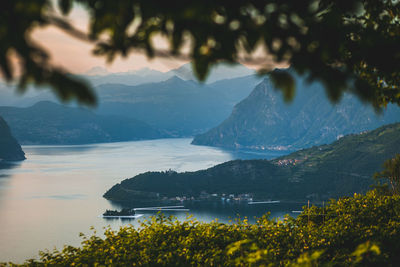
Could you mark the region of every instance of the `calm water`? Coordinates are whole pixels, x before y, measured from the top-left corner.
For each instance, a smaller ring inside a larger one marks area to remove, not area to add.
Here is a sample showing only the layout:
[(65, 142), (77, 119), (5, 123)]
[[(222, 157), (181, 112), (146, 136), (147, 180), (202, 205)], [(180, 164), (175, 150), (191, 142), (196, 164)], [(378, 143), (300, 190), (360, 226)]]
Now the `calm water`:
[[(0, 262), (9, 261), (21, 262), (28, 258), (37, 257), (39, 250), (58, 248), (62, 248), (64, 244), (75, 245), (80, 244), (79, 232), (90, 233), (89, 227), (94, 226), (100, 233), (107, 224), (116, 229), (125, 224), (139, 225), (137, 220), (107, 220), (97, 217), (107, 209), (114, 209), (119, 207), (102, 198), (102, 194), (114, 184), (145, 171), (158, 171), (172, 169), (178, 171), (192, 171), (207, 168), (232, 159), (265, 158), (277, 157), (279, 153), (260, 154), (234, 153), (215, 148), (190, 145), (191, 139), (163, 139), (159, 140), (88, 145), (72, 146), (23, 146), (28, 159), (22, 162), (0, 170)], [(260, 216), (267, 211), (271, 211), (273, 216), (279, 217), (293, 209), (279, 204), (254, 207), (216, 204), (191, 206), (190, 213), (202, 221), (210, 221), (217, 218), (226, 223), (238, 214), (249, 217)], [(183, 220), (187, 214), (177, 213), (170, 213)], [(145, 213), (142, 220), (155, 213)]]

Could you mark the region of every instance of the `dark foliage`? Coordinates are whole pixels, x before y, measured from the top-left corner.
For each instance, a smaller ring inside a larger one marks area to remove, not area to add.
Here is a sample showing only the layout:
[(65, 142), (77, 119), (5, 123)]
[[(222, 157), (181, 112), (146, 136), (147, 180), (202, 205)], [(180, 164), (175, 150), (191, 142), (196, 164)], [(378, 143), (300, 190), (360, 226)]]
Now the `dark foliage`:
[(379, 180), (382, 179), (386, 182), (386, 185), (388, 185), (389, 189), (392, 194), (399, 195), (400, 193), (400, 154), (396, 154), (394, 158), (389, 159), (383, 163), (383, 169), (381, 172), (377, 172), (374, 176), (374, 178)]
[[(31, 40), (30, 34), (34, 28), (54, 25), (81, 39), (92, 41), (94, 45), (93, 54), (106, 57), (110, 62), (118, 55), (127, 56), (133, 49), (143, 49), (149, 57), (168, 54), (178, 56), (185, 40), (189, 40), (189, 52), (197, 77), (204, 79), (212, 65), (220, 61), (235, 62), (239, 60), (241, 51), (252, 52), (259, 44), (263, 45), (276, 61), (288, 61), (296, 72), (305, 76), (312, 80), (319, 80), (324, 84), (330, 98), (335, 101), (339, 100), (343, 91), (350, 91), (377, 107), (385, 106), (389, 103), (400, 103), (399, 84), (400, 70), (399, 33), (400, 27), (399, 20), (400, 8), (399, 1), (369, 0), (316, 0), (294, 1), (285, 0), (255, 1), (162, 1), (148, 0), (144, 1), (70, 0), (59, 1), (59, 7), (63, 14), (68, 14), (74, 4), (79, 3), (87, 9), (90, 19), (89, 31), (86, 35), (76, 30), (62, 17), (55, 14), (51, 0), (37, 0), (29, 1), (18, 0), (5, 2), (0, 11), (0, 67), (5, 78), (10, 81), (18, 79), (21, 89), (29, 82), (51, 85), (54, 91), (63, 99), (75, 98), (86, 103), (94, 103), (94, 97), (87, 85), (49, 63), (49, 56), (45, 50)], [(271, 72), (272, 79), (284, 92), (285, 97), (289, 99), (293, 96), (294, 84), (290, 74), (286, 72)], [(169, 39), (170, 47), (165, 51), (156, 50), (152, 42), (152, 37), (156, 34), (161, 34)], [(13, 55), (20, 59), (21, 76), (17, 79), (11, 63)], [(261, 60), (261, 64), (270, 63), (265, 60)]]

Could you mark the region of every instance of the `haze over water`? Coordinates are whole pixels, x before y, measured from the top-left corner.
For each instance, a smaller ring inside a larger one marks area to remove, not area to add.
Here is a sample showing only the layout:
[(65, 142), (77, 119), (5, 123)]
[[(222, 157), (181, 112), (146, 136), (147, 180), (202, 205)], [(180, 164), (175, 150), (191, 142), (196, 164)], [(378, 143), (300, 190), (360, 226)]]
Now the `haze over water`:
[[(107, 209), (119, 209), (101, 196), (113, 185), (125, 179), (147, 171), (162, 171), (170, 169), (180, 172), (204, 169), (232, 159), (271, 158), (283, 154), (279, 151), (265, 154), (234, 153), (216, 148), (190, 145), (191, 139), (162, 139), (157, 140), (72, 146), (23, 146), (28, 159), (8, 169), (0, 169), (0, 262), (9, 261), (21, 262), (27, 258), (37, 257), (39, 250), (62, 248), (64, 244), (79, 245), (81, 241), (80, 232), (91, 234), (89, 228), (93, 225), (100, 234), (103, 227), (109, 225), (115, 229), (127, 223), (138, 225), (138, 221), (105, 220), (97, 217)], [(268, 206), (245, 209), (224, 208), (213, 206), (190, 210), (192, 214), (201, 221), (211, 221), (217, 217), (224, 222), (239, 212), (243, 215), (251, 216), (255, 215), (259, 216), (268, 210)], [(272, 215), (280, 216), (288, 212), (277, 209)], [(180, 219), (185, 219), (186, 215), (181, 213), (174, 213)], [(147, 213), (142, 219), (155, 214)]]

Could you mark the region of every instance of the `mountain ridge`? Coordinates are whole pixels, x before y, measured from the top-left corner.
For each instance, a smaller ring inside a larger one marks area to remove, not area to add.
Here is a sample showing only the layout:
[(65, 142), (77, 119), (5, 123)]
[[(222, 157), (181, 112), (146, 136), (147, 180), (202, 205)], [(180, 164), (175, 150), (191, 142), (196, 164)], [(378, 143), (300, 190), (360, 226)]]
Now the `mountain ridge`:
[(254, 86), (259, 81), (258, 77), (252, 75), (235, 79), (235, 81), (243, 81), (236, 84), (229, 79), (216, 85), (214, 84), (200, 84), (193, 81), (187, 81), (175, 76), (164, 82), (143, 84), (136, 86), (132, 86), (113, 84), (108, 84), (97, 87), (100, 105), (97, 112), (104, 115), (109, 114), (130, 116), (145, 122), (156, 128), (164, 130), (174, 136), (179, 137), (184, 137), (191, 136), (205, 131), (219, 124), (225, 118), (229, 115), (234, 104), (238, 102), (248, 95)]
[(7, 121), (16, 139), (23, 144), (78, 144), (125, 141), (170, 137), (165, 133), (161, 132), (140, 121), (120, 116), (100, 116), (86, 109), (63, 106), (49, 101), (41, 101), (28, 108), (6, 107), (0, 107), (0, 113)]
[(219, 125), (202, 134), (197, 135), (191, 144), (223, 147), (233, 149), (253, 149), (257, 150), (274, 149), (299, 149), (331, 142), (344, 135), (373, 129), (388, 123), (398, 122), (400, 118), (400, 109), (390, 104), (382, 117), (377, 115), (371, 107), (362, 104), (355, 96), (348, 94), (344, 95), (340, 103), (332, 104), (327, 100), (322, 86), (316, 83), (308, 85), (300, 80), (297, 95), (292, 103), (285, 103), (280, 92), (275, 89), (268, 79), (264, 79), (261, 83), (257, 85), (247, 98), (236, 104), (230, 116)]

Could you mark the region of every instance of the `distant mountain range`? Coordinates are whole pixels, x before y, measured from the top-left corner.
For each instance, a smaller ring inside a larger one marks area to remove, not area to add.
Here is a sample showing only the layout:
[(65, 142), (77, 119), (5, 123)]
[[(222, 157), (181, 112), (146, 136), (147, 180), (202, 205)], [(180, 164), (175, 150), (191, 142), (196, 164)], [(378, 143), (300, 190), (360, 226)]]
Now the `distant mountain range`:
[[(268, 79), (263, 79), (254, 75), (241, 76), (253, 72), (240, 64), (232, 68), (225, 65), (217, 66), (208, 79), (209, 83), (202, 84), (192, 80), (193, 76), (190, 65), (186, 64), (176, 70), (165, 73), (148, 69), (125, 73), (110, 74), (102, 69), (94, 69), (89, 73), (91, 78), (100, 77), (107, 83), (96, 86), (99, 103), (91, 118), (94, 119), (96, 114), (100, 116), (115, 116), (135, 121), (135, 125), (145, 125), (154, 131), (146, 131), (142, 128), (133, 134), (134, 139), (151, 139), (157, 136), (184, 137), (197, 135), (192, 144), (224, 147), (232, 149), (286, 149), (293, 150), (331, 142), (343, 135), (370, 130), (385, 124), (400, 121), (400, 108), (390, 105), (383, 115), (377, 115), (371, 107), (363, 105), (353, 95), (345, 95), (339, 104), (333, 106), (328, 100), (321, 85), (316, 83), (309, 85), (304, 83), (297, 77), (298, 88), (296, 97), (293, 103), (284, 103), (281, 93), (273, 88)], [(27, 96), (19, 99), (14, 96), (14, 92), (0, 85), (0, 104), (9, 101), (14, 106), (29, 107), (41, 101), (57, 101), (53, 95), (46, 91), (42, 93), (30, 90)], [(124, 82), (125, 78), (139, 81), (136, 76), (141, 77), (148, 82), (134, 86), (120, 83), (110, 83), (114, 76), (117, 82)], [(94, 142), (112, 140), (128, 140), (116, 134), (110, 135), (107, 130), (102, 137), (96, 137)], [(24, 143), (40, 143), (45, 141), (21, 136), (16, 132), (16, 138)], [(19, 118), (10, 118), (4, 115), (14, 132), (14, 121)], [(85, 140), (82, 133), (72, 142), (78, 142), (78, 139)], [(54, 139), (50, 142), (66, 142), (60, 136), (59, 141)], [(169, 78), (162, 81), (157, 81), (159, 77)], [(185, 80), (173, 74), (178, 72)], [(122, 132), (133, 132), (132, 128)], [(74, 125), (79, 130), (82, 125)], [(142, 135), (149, 132), (149, 136)], [(230, 79), (221, 79), (226, 76)]]
[(194, 138), (193, 144), (223, 147), (233, 149), (287, 149), (294, 150), (332, 142), (341, 136), (352, 133), (358, 133), (366, 130), (370, 130), (386, 124), (400, 121), (400, 108), (390, 104), (382, 114), (378, 114), (369, 106), (363, 104), (353, 95), (345, 94), (339, 104), (330, 103), (321, 84), (316, 83), (309, 85), (297, 78), (297, 95), (292, 103), (285, 103), (280, 92), (273, 87), (268, 79), (264, 79), (251, 93), (248, 97), (235, 106), (230, 116), (218, 126)]
[[(188, 80), (197, 81), (196, 77), (194, 76), (191, 64), (187, 63), (179, 67), (166, 72), (162, 72), (146, 68), (141, 69), (134, 71), (115, 73), (109, 73), (106, 69), (98, 67), (93, 68), (81, 76), (91, 82), (95, 86), (102, 84), (112, 83), (112, 84), (137, 85), (147, 83), (153, 83), (167, 80), (174, 76), (176, 76), (183, 80)], [(213, 67), (205, 82), (207, 84), (215, 82), (219, 80), (236, 78), (255, 74), (255, 71), (239, 64), (231, 65), (223, 63)]]
[[(209, 83), (201, 83), (193, 81), (194, 77), (190, 65), (186, 64), (179, 68), (165, 73), (149, 69), (144, 69), (132, 72), (122, 73), (109, 73), (103, 69), (96, 68), (88, 72), (87, 78), (96, 80), (95, 84), (102, 83), (95, 88), (98, 99), (98, 108), (93, 112), (103, 116), (121, 116), (145, 122), (154, 128), (164, 132), (173, 137), (182, 137), (193, 136), (206, 131), (222, 122), (230, 113), (234, 105), (246, 97), (261, 79), (255, 75), (246, 75), (255, 72), (241, 65), (234, 66), (220, 65), (212, 73), (207, 81), (213, 81)], [(23, 97), (19, 97), (15, 94), (15, 90), (0, 83), (0, 106), (29, 107), (43, 101), (59, 102), (45, 87), (42, 91), (31, 89)], [(75, 103), (70, 105), (72, 107), (76, 107)]]
[(119, 84), (105, 84), (97, 87), (97, 91), (100, 103), (97, 112), (103, 114), (123, 115), (138, 119), (147, 123), (156, 128), (164, 130), (176, 137), (183, 136), (191, 136), (206, 131), (222, 122), (230, 113), (234, 105), (247, 96), (254, 87), (261, 79), (254, 75), (232, 79), (223, 80), (207, 85), (198, 83), (190, 80), (186, 81), (174, 76), (166, 81), (155, 83), (151, 83), (134, 86), (130, 86)]
[(48, 101), (44, 101), (27, 108), (5, 107), (0, 107), (0, 114), (8, 123), (15, 138), (22, 144), (76, 144), (125, 141), (168, 137), (168, 135), (155, 129), (143, 122), (134, 119), (121, 116), (104, 116), (98, 115), (91, 111), (85, 109), (68, 107), (59, 105)]
[(178, 173), (173, 171), (159, 172), (147, 172), (125, 180), (114, 186), (104, 194), (105, 198), (119, 202), (139, 203), (145, 201), (161, 201), (165, 198), (184, 197), (197, 197), (207, 194), (229, 195), (248, 194), (259, 200), (273, 199), (293, 201), (320, 200), (326, 200), (368, 190), (373, 182), (372, 176), (375, 172), (380, 171), (384, 161), (400, 152), (400, 123), (385, 126), (363, 134), (345, 136), (329, 145), (324, 145), (302, 150), (274, 160), (240, 160), (230, 161), (202, 171)]
[[(108, 72), (105, 68), (99, 67), (95, 67), (84, 73), (77, 76), (87, 80), (95, 87), (104, 84), (118, 84), (131, 86), (149, 83), (157, 83), (165, 81), (175, 76), (176, 76), (183, 80), (191, 80), (197, 83), (197, 79), (194, 77), (191, 64), (187, 63), (175, 69), (165, 72), (145, 68), (133, 71), (114, 73)], [(41, 87), (39, 91), (32, 86), (30, 86), (25, 94), (18, 94), (15, 86), (2, 83), (0, 79), (0, 106), (6, 106), (27, 107), (31, 106), (40, 101), (47, 101), (58, 102), (58, 100), (50, 91), (48, 87)], [(214, 67), (204, 84), (210, 84), (219, 81), (247, 76), (251, 75), (255, 75), (255, 71), (239, 64), (233, 65), (223, 64), (223, 63)]]
[[(215, 83), (217, 81), (242, 77), (257, 74), (254, 70), (248, 68), (243, 65), (239, 64), (232, 64), (222, 63), (212, 67), (209, 73), (204, 82), (207, 84)], [(176, 69), (169, 71), (182, 79), (186, 80), (190, 80), (197, 81), (197, 78), (194, 76), (191, 64), (187, 63)]]
[(21, 160), (25, 159), (25, 154), (21, 148), (17, 141), (12, 135), (10, 129), (5, 120), (1, 117), (0, 118), (0, 169), (1, 167), (1, 161), (5, 160), (9, 160), (13, 161), (17, 160)]

